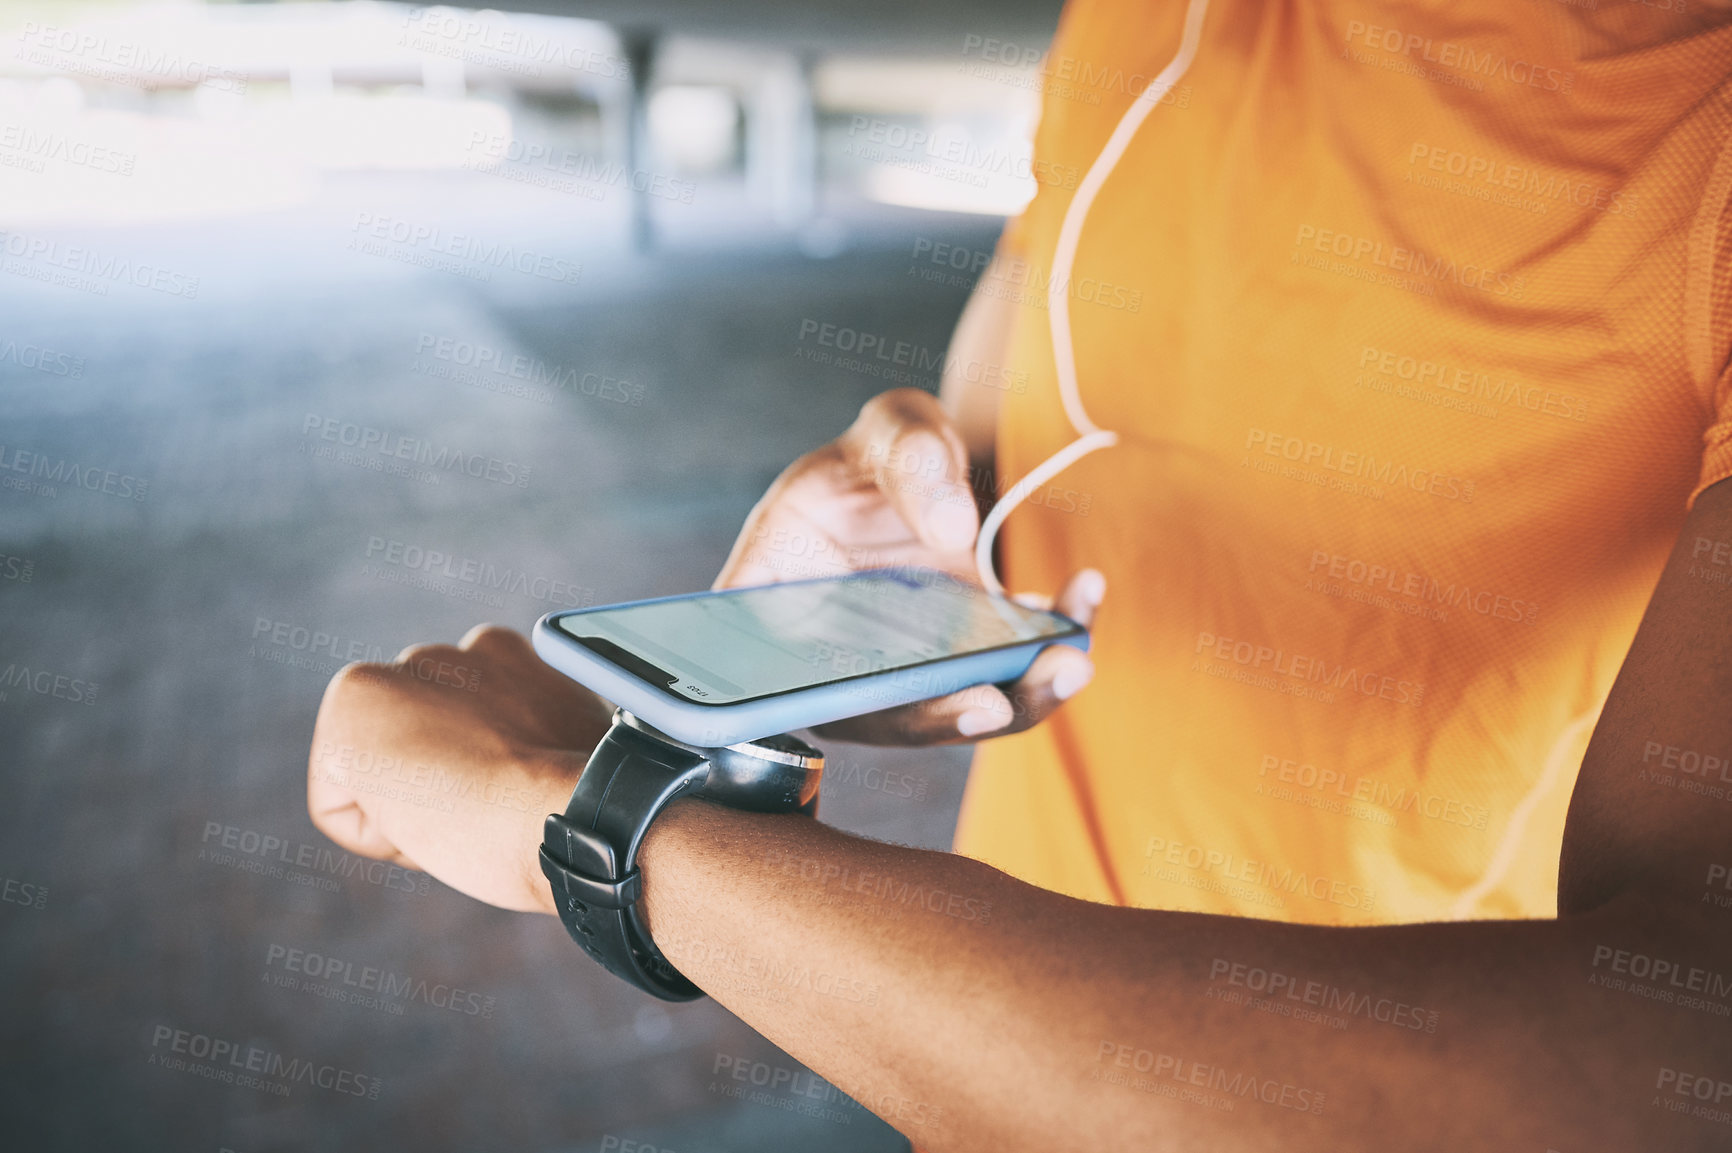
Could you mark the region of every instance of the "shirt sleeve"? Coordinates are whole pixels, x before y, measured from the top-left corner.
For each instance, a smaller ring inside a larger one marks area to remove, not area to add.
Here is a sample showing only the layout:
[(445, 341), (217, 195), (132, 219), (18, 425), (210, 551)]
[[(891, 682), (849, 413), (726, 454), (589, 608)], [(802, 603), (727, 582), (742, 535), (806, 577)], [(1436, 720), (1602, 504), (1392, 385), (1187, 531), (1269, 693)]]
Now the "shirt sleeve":
[(1069, 89), (1059, 74), (1062, 62), (1078, 54), (1077, 42), (1097, 34), (1102, 21), (1101, 5), (1094, 0), (1067, 0), (1060, 14), (1054, 38), (1040, 64), (1040, 111), (1034, 128), (1030, 172), (1036, 184), (1035, 195), (1022, 211), (1008, 220), (995, 250), (1001, 265), (1029, 261), (1034, 254), (1034, 238), (1042, 232), (1037, 222), (1046, 214), (1061, 213), (1082, 174), (1069, 165), (1074, 158), (1074, 101), (1064, 98)]

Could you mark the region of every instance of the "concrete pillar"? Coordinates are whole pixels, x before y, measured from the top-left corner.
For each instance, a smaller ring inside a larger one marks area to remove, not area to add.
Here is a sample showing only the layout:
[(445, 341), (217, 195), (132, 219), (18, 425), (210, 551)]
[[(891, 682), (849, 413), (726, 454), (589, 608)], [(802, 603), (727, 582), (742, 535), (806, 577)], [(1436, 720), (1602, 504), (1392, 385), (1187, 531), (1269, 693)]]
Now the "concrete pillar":
[(748, 183), (755, 197), (768, 208), (774, 220), (783, 227), (796, 228), (808, 222), (818, 210), (819, 166), (816, 113), (812, 79), (813, 58), (788, 54), (765, 69), (748, 97), (746, 128), (746, 166)]
[(628, 101), (624, 119), (625, 164), (630, 176), (630, 228), (632, 249), (640, 253), (647, 253), (653, 249), (655, 240), (647, 176), (640, 177), (652, 164), (648, 123), (648, 95), (660, 33), (653, 29), (635, 28), (621, 31), (622, 50), (629, 64), (631, 74)]

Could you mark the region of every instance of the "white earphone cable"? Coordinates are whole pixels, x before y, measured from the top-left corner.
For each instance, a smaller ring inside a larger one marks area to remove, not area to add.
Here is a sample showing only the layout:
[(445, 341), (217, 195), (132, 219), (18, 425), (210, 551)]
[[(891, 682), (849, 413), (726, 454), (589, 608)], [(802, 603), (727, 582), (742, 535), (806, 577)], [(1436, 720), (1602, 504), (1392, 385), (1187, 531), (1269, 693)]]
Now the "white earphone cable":
[(1131, 104), (1077, 188), (1062, 220), (1047, 291), (1048, 311), (1058, 389), (1067, 416), (1079, 438), (1029, 472), (996, 502), (982, 524), (976, 545), (975, 562), (982, 584), (994, 593), (1004, 592), (991, 560), (995, 536), (1010, 512), (1038, 487), (1090, 452), (1118, 443), (1118, 434), (1095, 426), (1082, 405), (1078, 386), (1068, 307), (1070, 278), (1082, 229), (1094, 199), (1147, 116), (1187, 72), (1196, 53), (1209, 0), (1189, 0), (1179, 51)]

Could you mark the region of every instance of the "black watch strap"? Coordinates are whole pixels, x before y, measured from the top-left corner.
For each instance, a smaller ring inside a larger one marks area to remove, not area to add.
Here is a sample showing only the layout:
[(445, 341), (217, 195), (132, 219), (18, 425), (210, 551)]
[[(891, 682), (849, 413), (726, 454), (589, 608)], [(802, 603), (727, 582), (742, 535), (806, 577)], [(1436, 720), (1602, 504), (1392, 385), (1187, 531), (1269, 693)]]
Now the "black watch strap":
[(540, 858), (568, 932), (589, 955), (619, 977), (667, 1001), (686, 1001), (704, 994), (661, 956), (644, 929), (638, 909), (641, 881), (635, 861), (649, 822), (670, 802), (681, 795), (705, 795), (725, 804), (765, 811), (814, 811), (823, 757), (817, 751), (790, 737), (724, 749), (701, 749), (664, 737), (621, 710), (584, 769), (565, 812), (547, 816)]

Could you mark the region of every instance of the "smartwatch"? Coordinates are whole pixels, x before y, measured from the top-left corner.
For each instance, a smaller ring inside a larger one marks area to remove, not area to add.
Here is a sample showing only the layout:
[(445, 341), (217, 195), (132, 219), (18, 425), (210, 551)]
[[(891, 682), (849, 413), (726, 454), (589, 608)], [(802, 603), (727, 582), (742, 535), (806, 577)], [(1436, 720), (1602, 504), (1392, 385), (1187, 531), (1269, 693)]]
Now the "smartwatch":
[(660, 954), (644, 928), (638, 906), (642, 884), (636, 861), (643, 837), (654, 817), (676, 798), (689, 795), (747, 811), (816, 815), (823, 754), (790, 734), (718, 748), (691, 746), (656, 730), (624, 709), (616, 709), (610, 728), (586, 764), (564, 813), (547, 816), (539, 859), (569, 934), (590, 956), (619, 977), (666, 1001), (688, 1001), (704, 995)]

